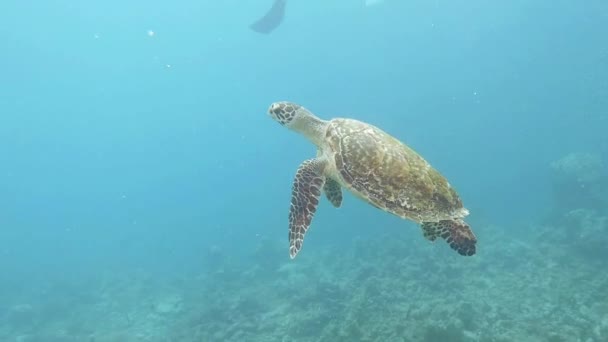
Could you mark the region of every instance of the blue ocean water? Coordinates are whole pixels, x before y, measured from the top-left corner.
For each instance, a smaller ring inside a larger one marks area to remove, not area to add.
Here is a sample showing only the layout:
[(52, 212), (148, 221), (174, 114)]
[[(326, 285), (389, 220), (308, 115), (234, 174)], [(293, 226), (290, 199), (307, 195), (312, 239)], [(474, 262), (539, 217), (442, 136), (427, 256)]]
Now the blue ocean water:
[[(608, 3), (604, 0), (572, 1), (392, 1), (366, 7), (363, 0), (287, 1), (285, 21), (271, 34), (256, 33), (247, 27), (270, 7), (273, 1), (67, 1), (28, 2), (4, 0), (0, 4), (0, 341), (608, 341), (608, 276), (604, 270), (608, 253), (608, 171)], [(292, 181), (299, 164), (317, 153), (309, 141), (274, 122), (266, 113), (271, 102), (286, 100), (299, 103), (322, 118), (349, 117), (375, 124), (415, 149), (451, 182), (472, 214), (467, 219), (479, 240), (475, 257), (459, 257), (444, 241), (427, 242), (416, 224), (385, 214), (346, 192), (343, 206), (336, 210), (323, 198), (298, 258), (289, 259), (288, 221)]]

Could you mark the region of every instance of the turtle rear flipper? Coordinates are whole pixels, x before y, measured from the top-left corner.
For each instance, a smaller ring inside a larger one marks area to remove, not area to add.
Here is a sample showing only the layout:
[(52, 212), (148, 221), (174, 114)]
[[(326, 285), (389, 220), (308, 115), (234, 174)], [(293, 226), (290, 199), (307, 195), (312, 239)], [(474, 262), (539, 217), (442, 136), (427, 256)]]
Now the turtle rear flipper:
[(476, 245), (477, 239), (468, 225), (463, 221), (459, 219), (455, 219), (453, 220), (443, 220), (436, 222), (423, 222), (422, 226), (424, 237), (431, 241), (435, 240), (439, 237), (445, 239), (452, 249), (456, 250), (460, 254), (466, 256), (474, 255), (476, 251)]
[(334, 207), (339, 208), (341, 205), (343, 197), (340, 184), (333, 179), (327, 178), (326, 182), (323, 189), (327, 199), (331, 202)]
[(323, 170), (327, 162), (320, 159), (310, 159), (303, 162), (297, 170), (293, 183), (291, 203), (289, 218), (289, 229), (290, 255), (291, 259), (295, 258), (302, 247), (304, 237), (310, 225), (316, 211), (319, 201), (320, 195), (326, 181)]

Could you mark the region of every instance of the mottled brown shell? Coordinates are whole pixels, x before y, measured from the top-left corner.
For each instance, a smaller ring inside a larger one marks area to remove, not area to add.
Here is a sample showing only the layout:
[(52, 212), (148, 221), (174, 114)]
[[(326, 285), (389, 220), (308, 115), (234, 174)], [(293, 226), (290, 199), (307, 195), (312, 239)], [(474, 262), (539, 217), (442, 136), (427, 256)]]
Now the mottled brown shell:
[(353, 119), (332, 119), (330, 123), (326, 135), (329, 149), (334, 156), (335, 164), (340, 183), (371, 204), (403, 218), (408, 218), (417, 222), (463, 217), (467, 214), (458, 195), (443, 176), (418, 154), (412, 149), (377, 127)]

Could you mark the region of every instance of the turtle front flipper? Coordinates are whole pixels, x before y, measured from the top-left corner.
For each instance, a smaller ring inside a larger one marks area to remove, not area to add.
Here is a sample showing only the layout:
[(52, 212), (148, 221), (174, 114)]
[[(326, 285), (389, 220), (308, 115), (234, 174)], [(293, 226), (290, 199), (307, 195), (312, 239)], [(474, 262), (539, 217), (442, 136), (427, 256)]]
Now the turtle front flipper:
[(445, 239), (452, 249), (456, 250), (460, 254), (466, 256), (471, 256), (475, 254), (476, 250), (476, 238), (469, 226), (463, 221), (459, 219), (452, 220), (443, 220), (436, 222), (423, 222), (422, 226), (424, 237), (433, 242), (438, 237)]
[(291, 204), (289, 216), (289, 230), (290, 256), (292, 260), (302, 248), (303, 241), (305, 234), (309, 227), (318, 205), (320, 195), (326, 181), (326, 179), (323, 173), (326, 163), (323, 159), (311, 159), (303, 162), (299, 167), (296, 173), (293, 184), (292, 193)]
[(343, 197), (340, 184), (333, 179), (327, 178), (323, 189), (327, 199), (331, 202), (334, 207), (339, 208), (341, 205)]

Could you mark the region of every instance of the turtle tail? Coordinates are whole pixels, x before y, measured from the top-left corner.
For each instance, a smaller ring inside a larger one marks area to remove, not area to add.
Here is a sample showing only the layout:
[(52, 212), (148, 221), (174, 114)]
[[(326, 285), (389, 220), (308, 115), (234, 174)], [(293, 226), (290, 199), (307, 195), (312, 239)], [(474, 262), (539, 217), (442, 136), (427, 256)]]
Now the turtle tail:
[(423, 222), (422, 225), (423, 234), (425, 238), (431, 241), (435, 241), (439, 237), (445, 239), (452, 249), (456, 250), (460, 254), (464, 256), (473, 256), (476, 252), (476, 244), (477, 240), (474, 234), (468, 225), (462, 219), (454, 219), (450, 220), (443, 220), (435, 222)]

